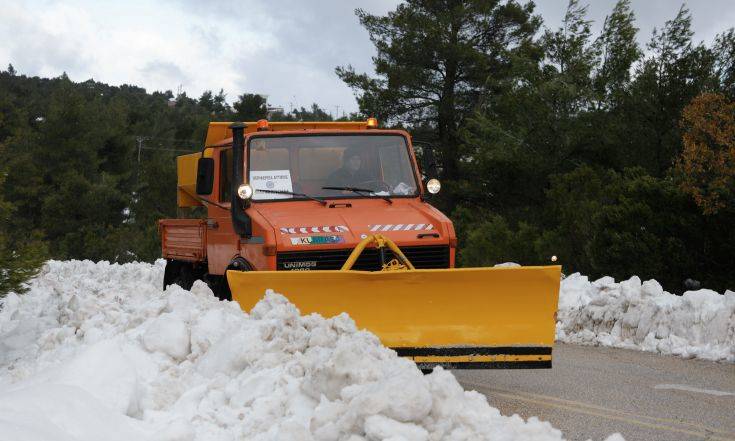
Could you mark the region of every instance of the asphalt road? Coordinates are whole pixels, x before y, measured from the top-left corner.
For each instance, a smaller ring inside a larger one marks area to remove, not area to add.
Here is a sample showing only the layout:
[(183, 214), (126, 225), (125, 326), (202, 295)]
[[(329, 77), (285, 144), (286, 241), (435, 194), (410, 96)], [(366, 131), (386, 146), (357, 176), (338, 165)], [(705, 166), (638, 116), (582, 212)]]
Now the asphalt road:
[(486, 395), (491, 405), (498, 408), (505, 415), (518, 414), (525, 418), (535, 416), (550, 423), (562, 431), (567, 440), (601, 440), (615, 432), (621, 433), (627, 441), (650, 440), (674, 441), (689, 440), (735, 441), (735, 365), (677, 358), (627, 350), (557, 344), (553, 353), (553, 368), (549, 370), (458, 370), (453, 372), (467, 390), (475, 390)]

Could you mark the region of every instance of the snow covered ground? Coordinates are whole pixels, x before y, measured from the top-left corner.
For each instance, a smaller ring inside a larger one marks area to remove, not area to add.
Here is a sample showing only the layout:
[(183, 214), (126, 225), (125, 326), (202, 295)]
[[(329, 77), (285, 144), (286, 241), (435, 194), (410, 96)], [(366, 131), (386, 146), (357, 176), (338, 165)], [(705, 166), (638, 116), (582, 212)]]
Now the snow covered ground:
[(557, 340), (570, 343), (608, 346), (633, 349), (719, 361), (735, 362), (735, 292), (727, 291), (722, 295), (710, 290), (690, 291), (678, 296), (665, 292), (656, 280), (642, 282), (637, 276), (618, 283), (608, 276), (592, 282), (585, 276), (575, 273), (565, 278), (561, 285), (557, 327)]
[[(303, 316), (282, 296), (270, 293), (247, 316), (232, 302), (219, 302), (200, 281), (189, 292), (175, 286), (161, 292), (163, 261), (154, 265), (51, 261), (33, 282), (30, 292), (22, 296), (9, 295), (0, 309), (0, 440), (46, 440), (258, 440), (562, 440), (562, 434), (547, 423), (500, 415), (479, 392), (464, 391), (450, 372), (439, 369), (424, 377), (414, 364), (382, 346), (373, 334), (357, 330), (347, 314), (327, 319), (315, 315)], [(623, 439), (616, 434), (608, 439)]]
[[(286, 439), (303, 440), (561, 440), (563, 434), (544, 422), (500, 415), (478, 392), (464, 391), (450, 372), (439, 369), (424, 377), (413, 363), (384, 348), (373, 334), (357, 330), (348, 315), (325, 319), (315, 315), (303, 316), (280, 294), (268, 294), (248, 316), (232, 302), (219, 302), (200, 281), (189, 292), (175, 286), (161, 292), (163, 260), (154, 265), (51, 261), (24, 296), (8, 295), (0, 309), (0, 440), (182, 440)], [(556, 338), (560, 341), (621, 347), (716, 360), (735, 362), (735, 292), (720, 294), (706, 290), (685, 293), (682, 297), (667, 294), (655, 280), (642, 283), (637, 277), (618, 283), (607, 277), (593, 282), (576, 273), (562, 280)]]

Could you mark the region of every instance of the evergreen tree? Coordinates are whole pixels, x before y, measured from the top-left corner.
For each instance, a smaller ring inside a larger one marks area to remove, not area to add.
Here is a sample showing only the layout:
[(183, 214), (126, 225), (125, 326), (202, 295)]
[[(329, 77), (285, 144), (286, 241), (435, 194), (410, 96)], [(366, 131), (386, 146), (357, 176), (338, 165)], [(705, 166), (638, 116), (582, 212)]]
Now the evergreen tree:
[(247, 93), (239, 96), (238, 100), (233, 105), (234, 113), (234, 118), (239, 121), (255, 121), (266, 118), (268, 113), (267, 107), (266, 98), (258, 94), (251, 94)]
[(444, 0), (409, 0), (384, 16), (376, 16), (359, 9), (356, 13), (378, 51), (374, 61), (376, 77), (356, 73), (351, 66), (337, 68), (337, 75), (356, 91), (362, 114), (375, 116), (390, 123), (401, 123), (413, 125), (428, 123), (434, 127), (440, 150), (442, 177), (449, 184), (459, 178), (461, 158), (459, 131), (465, 120), (476, 108), (488, 76), (504, 77), (512, 67), (510, 61), (514, 53), (526, 49), (539, 24), (539, 18), (532, 16), (533, 4), (522, 6), (514, 1)]
[(516, 53), (514, 59), (514, 68), (508, 77), (493, 81), (484, 94), (481, 107), (469, 120), (462, 134), (466, 150), (473, 160), (466, 165), (469, 182), (463, 191), (474, 196), (470, 202), (518, 220), (528, 216), (530, 207), (543, 205), (549, 176), (570, 170), (581, 162), (595, 160), (597, 130), (587, 121), (594, 95), (590, 77), (596, 63), (598, 52), (592, 43), (589, 22), (585, 17), (586, 8), (580, 7), (576, 1), (570, 1), (562, 26), (558, 30), (545, 32), (539, 46), (547, 56), (543, 59), (535, 59), (532, 53)]
[(226, 96), (222, 88), (216, 95), (210, 90), (204, 91), (198, 101), (198, 105), (208, 111), (212, 119), (228, 118), (231, 114), (232, 110), (226, 100)]
[(638, 30), (635, 26), (635, 17), (628, 0), (619, 0), (610, 15), (606, 17), (601, 33), (595, 42), (601, 57), (592, 75), (594, 94), (594, 108), (586, 124), (595, 129), (592, 134), (593, 156), (591, 163), (603, 165), (619, 171), (629, 164), (627, 155), (633, 148), (627, 116), (629, 112), (633, 111), (630, 97), (631, 81), (631, 73), (635, 64), (639, 62), (642, 55), (636, 36)]
[(589, 108), (591, 95), (591, 74), (599, 56), (599, 47), (591, 43), (591, 36), (590, 21), (586, 19), (587, 7), (580, 6), (578, 0), (570, 0), (560, 28), (555, 31), (546, 31), (542, 41), (546, 54), (547, 66), (556, 69), (556, 74), (550, 85), (556, 89), (555, 94), (557, 98), (556, 108), (562, 117), (566, 118), (583, 110)]
[(720, 90), (727, 95), (730, 99), (735, 100), (735, 29), (731, 28), (726, 31), (717, 35), (713, 49), (715, 56), (716, 75), (720, 83)]
[(626, 115), (629, 135), (633, 141), (631, 151), (625, 152), (630, 165), (641, 164), (654, 176), (660, 177), (666, 174), (681, 150), (681, 134), (678, 123), (683, 109), (693, 98), (703, 91), (716, 89), (718, 85), (714, 71), (714, 57), (711, 51), (702, 45), (692, 45), (691, 16), (689, 10), (682, 6), (674, 19), (667, 21), (661, 30), (655, 29), (648, 47), (651, 55), (639, 66), (636, 78), (631, 89), (631, 99), (630, 106)]
[(610, 15), (605, 18), (601, 34), (597, 39), (595, 43), (601, 56), (601, 63), (594, 76), (594, 83), (600, 105), (609, 108), (614, 108), (624, 96), (629, 86), (631, 78), (630, 74), (632, 66), (640, 59), (642, 53), (636, 39), (638, 28), (635, 27), (635, 16), (630, 6), (630, 0), (619, 0), (614, 7)]
[[(21, 293), (25, 291), (25, 283), (38, 272), (46, 257), (46, 249), (44, 244), (40, 241), (33, 239), (33, 236), (19, 236), (14, 234), (10, 227), (10, 220), (15, 214), (15, 206), (4, 200), (2, 191), (4, 186), (6, 171), (0, 168), (0, 299), (10, 292)], [(6, 149), (0, 143), (0, 157)]]
[(309, 110), (308, 110), (303, 107), (299, 109), (294, 109), (293, 114), (296, 120), (303, 121), (332, 121), (332, 116), (322, 109), (314, 102)]

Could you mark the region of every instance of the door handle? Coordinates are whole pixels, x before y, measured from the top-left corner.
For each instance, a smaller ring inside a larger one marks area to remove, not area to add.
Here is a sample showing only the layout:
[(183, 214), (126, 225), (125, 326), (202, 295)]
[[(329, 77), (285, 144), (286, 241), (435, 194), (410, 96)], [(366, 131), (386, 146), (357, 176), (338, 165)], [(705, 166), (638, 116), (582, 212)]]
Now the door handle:
[(441, 234), (437, 233), (421, 233), (417, 235), (417, 238), (421, 239), (427, 237), (439, 238)]

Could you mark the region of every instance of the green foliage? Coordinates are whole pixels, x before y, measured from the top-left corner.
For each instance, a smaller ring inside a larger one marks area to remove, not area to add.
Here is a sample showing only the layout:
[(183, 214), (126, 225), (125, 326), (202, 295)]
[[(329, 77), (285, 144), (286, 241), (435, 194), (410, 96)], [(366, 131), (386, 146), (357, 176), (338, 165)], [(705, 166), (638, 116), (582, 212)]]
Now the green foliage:
[(512, 0), (507, 2), (478, 0), (442, 1), (408, 0), (386, 16), (372, 15), (362, 10), (356, 11), (361, 23), (367, 30), (378, 54), (374, 59), (376, 76), (356, 73), (351, 66), (337, 68), (337, 75), (356, 92), (362, 113), (390, 123), (405, 123), (412, 125), (428, 124), (432, 129), (433, 138), (439, 142), (439, 154), (442, 165), (441, 176), (449, 185), (445, 186), (444, 206), (452, 207), (462, 195), (452, 183), (460, 178), (460, 163), (465, 153), (460, 150), (459, 128), (479, 103), (489, 75), (498, 80), (507, 76), (512, 69), (511, 59), (518, 53), (532, 51), (530, 40), (538, 28), (539, 18), (532, 16), (533, 4), (522, 6)]
[(268, 113), (266, 99), (264, 96), (257, 94), (244, 94), (239, 96), (239, 99), (233, 105), (235, 113), (234, 118), (239, 121), (255, 121), (266, 118)]
[(720, 89), (720, 84), (715, 71), (715, 57), (713, 51), (702, 44), (696, 45), (692, 43), (691, 15), (683, 5), (674, 19), (667, 21), (661, 30), (655, 30), (648, 46), (650, 55), (638, 66), (635, 80), (632, 85), (626, 110), (628, 135), (631, 140), (625, 166), (642, 166), (652, 175), (662, 177), (666, 175), (681, 150), (681, 132), (679, 124), (682, 111), (687, 104), (703, 91)]
[(591, 275), (610, 275), (620, 279), (635, 274), (647, 278), (655, 278), (668, 286), (677, 286), (683, 281), (682, 276), (705, 279), (709, 276), (699, 268), (696, 253), (691, 249), (701, 225), (701, 220), (691, 200), (681, 193), (671, 179), (658, 179), (648, 175), (641, 169), (630, 169), (622, 173), (582, 166), (570, 173), (557, 177), (548, 193), (547, 217), (557, 226), (548, 230), (543, 240), (555, 250), (565, 268)]
[(490, 214), (478, 222), (468, 222), (468, 218), (474, 217), (472, 213), (461, 208), (454, 213), (458, 224), (463, 226), (465, 232), (462, 236), (462, 241), (459, 245), (459, 263), (463, 266), (490, 266), (506, 262), (513, 262), (525, 264), (537, 264), (539, 260), (539, 253), (535, 242), (539, 232), (535, 227), (523, 222), (512, 228), (503, 216)]
[[(0, 73), (0, 146), (6, 146), (0, 165), (5, 182), (0, 197), (3, 202), (3, 221), (0, 233), (0, 249), (2, 268), (12, 268), (12, 280), (2, 285), (2, 289), (16, 289), (44, 258), (106, 260), (120, 262), (139, 260), (150, 261), (160, 257), (160, 243), (156, 223), (162, 218), (202, 216), (201, 210), (178, 210), (176, 203), (176, 155), (200, 150), (210, 121), (255, 120), (268, 117), (274, 120), (301, 121), (332, 120), (331, 116), (316, 104), (285, 114), (270, 115), (265, 98), (261, 95), (244, 93), (230, 106), (222, 89), (217, 94), (206, 90), (196, 101), (182, 93), (176, 96), (170, 92), (149, 94), (143, 89), (132, 86), (114, 87), (92, 81), (74, 83), (65, 76), (49, 79), (21, 76), (10, 65), (7, 71)], [(20, 238), (38, 238), (24, 241)]]
[[(479, 148), (473, 176), (476, 183), (490, 180), (489, 191), (500, 196), (505, 184), (511, 195), (484, 205), (506, 217), (509, 223), (530, 222), (539, 232), (531, 238), (538, 262), (555, 253), (567, 271), (580, 271), (593, 276), (610, 275), (622, 279), (634, 274), (658, 280), (670, 289), (679, 291), (685, 278), (696, 278), (709, 287), (724, 289), (735, 282), (721, 264), (732, 251), (726, 226), (732, 223), (723, 216), (704, 220), (690, 199), (672, 182), (670, 169), (683, 144), (679, 122), (684, 107), (701, 91), (727, 87), (726, 62), (717, 70), (715, 49), (726, 54), (727, 43), (711, 50), (691, 43), (691, 18), (684, 7), (652, 39), (649, 58), (638, 62), (641, 55), (636, 43), (633, 15), (627, 2), (620, 1), (606, 21), (601, 35), (595, 42), (601, 58), (596, 59), (594, 50), (588, 52), (583, 13), (566, 14), (578, 23), (545, 39), (561, 49), (549, 52), (553, 69), (542, 65), (538, 76), (532, 69), (523, 74), (531, 80), (492, 99), (496, 105), (484, 109), (468, 124), (465, 139)], [(583, 75), (567, 76), (561, 66), (583, 66), (572, 70)], [(636, 62), (635, 76), (629, 75)], [(524, 108), (519, 116), (513, 109)], [(563, 64), (559, 54), (568, 56)], [(626, 171), (626, 167), (643, 167)]]
[[(530, 4), (490, 2), (410, 0), (382, 18), (357, 11), (376, 48), (375, 76), (354, 73), (349, 67), (337, 69), (342, 79), (356, 90), (362, 111), (385, 115), (420, 134), (420, 139), (438, 143), (445, 192), (459, 238), (461, 265), (489, 265), (511, 260), (541, 265), (557, 254), (566, 272), (581, 271), (592, 276), (654, 277), (671, 290), (679, 291), (685, 278), (696, 278), (711, 288), (735, 287), (735, 281), (722, 263), (731, 260), (733, 249), (732, 216), (703, 217), (689, 196), (674, 182), (672, 166), (682, 150), (681, 111), (702, 92), (717, 91), (726, 96), (733, 96), (734, 30), (720, 33), (711, 47), (692, 42), (691, 15), (684, 6), (653, 35), (645, 57), (637, 42), (637, 28), (629, 0), (619, 0), (605, 20), (599, 35), (593, 35), (585, 7), (577, 0), (569, 1), (561, 26), (533, 36), (539, 24)], [(446, 67), (457, 61), (463, 81), (450, 83)], [(478, 24), (499, 31), (487, 39)], [(461, 35), (452, 41), (452, 25), (463, 26)]]
[(642, 54), (636, 39), (638, 28), (635, 27), (635, 16), (631, 9), (629, 0), (619, 0), (614, 7), (610, 15), (605, 18), (602, 31), (595, 43), (601, 59), (594, 77), (594, 85), (601, 105), (607, 104), (611, 107), (619, 105), (630, 82), (630, 73), (632, 65), (639, 60)]
[(609, 275), (621, 280), (635, 274), (646, 279), (654, 278), (666, 286), (679, 288), (686, 277), (699, 280), (709, 287), (722, 290), (732, 286), (726, 257), (735, 251), (734, 236), (735, 220), (730, 216), (721, 216), (717, 219), (701, 217), (696, 205), (671, 178), (659, 179), (646, 174), (643, 169), (628, 169), (621, 173), (583, 165), (571, 172), (554, 177), (543, 211), (534, 214), (540, 222), (513, 222), (499, 214), (462, 208), (455, 211), (453, 217), (460, 232), (460, 263), (465, 266), (488, 266), (507, 261), (529, 264), (547, 264), (551, 256), (557, 256), (566, 273), (579, 272), (595, 277)]
[(686, 245), (693, 245), (702, 225), (695, 206), (677, 187), (670, 179), (659, 179), (645, 174), (641, 169), (628, 171), (617, 184), (608, 191), (617, 199), (611, 204), (603, 206), (596, 220), (596, 232), (589, 245), (593, 273), (597, 274), (606, 269), (610, 275), (619, 279), (634, 274), (659, 280), (664, 286), (676, 286), (682, 282), (682, 275), (709, 282), (708, 286), (715, 286), (698, 267), (697, 254)]
[(6, 296), (9, 292), (22, 293), (26, 291), (26, 282), (37, 274), (46, 259), (47, 254), (47, 250), (44, 243), (39, 240), (26, 241), (21, 243), (15, 242), (9, 239), (4, 232), (0, 232), (0, 298)]
[(731, 100), (735, 100), (735, 29), (731, 28), (726, 31), (717, 35), (713, 49), (715, 57), (715, 62), (716, 74), (721, 84), (722, 92), (728, 96)]
[[(15, 207), (4, 199), (0, 191), (0, 299), (10, 292), (22, 293), (25, 289), (25, 282), (36, 274), (45, 260), (47, 253), (45, 244), (33, 237), (16, 236), (9, 230), (10, 220), (15, 214)], [(0, 189), (4, 188), (4, 184), (6, 172), (0, 168)], [(0, 143), (0, 153), (4, 153), (4, 148)]]
[(333, 117), (318, 105), (319, 104), (313, 103), (309, 109), (303, 107), (295, 109), (290, 113), (285, 113), (281, 112), (270, 115), (270, 120), (275, 121), (332, 121)]

